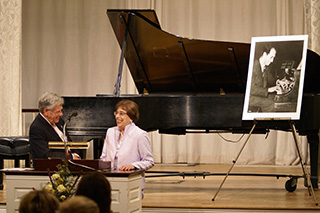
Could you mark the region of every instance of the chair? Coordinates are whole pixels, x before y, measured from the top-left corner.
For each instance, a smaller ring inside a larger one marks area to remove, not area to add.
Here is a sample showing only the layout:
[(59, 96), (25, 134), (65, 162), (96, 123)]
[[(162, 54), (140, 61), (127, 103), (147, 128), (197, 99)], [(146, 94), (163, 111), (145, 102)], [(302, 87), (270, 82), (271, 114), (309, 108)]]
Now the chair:
[[(4, 160), (7, 159), (14, 159), (14, 165), (16, 168), (20, 167), (20, 160), (25, 160), (25, 165), (26, 167), (30, 167), (30, 149), (29, 138), (27, 137), (0, 137), (0, 169), (4, 169)], [(0, 190), (3, 190), (3, 173), (4, 172), (0, 171)]]

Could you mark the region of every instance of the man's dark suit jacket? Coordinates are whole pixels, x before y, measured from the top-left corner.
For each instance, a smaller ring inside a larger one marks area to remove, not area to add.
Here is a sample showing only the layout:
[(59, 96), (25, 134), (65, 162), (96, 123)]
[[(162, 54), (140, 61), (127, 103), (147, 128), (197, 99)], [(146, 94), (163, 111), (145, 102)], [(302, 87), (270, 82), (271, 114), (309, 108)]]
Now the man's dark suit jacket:
[[(63, 149), (62, 150), (56, 149), (57, 150), (52, 150), (48, 148), (48, 142), (51, 141), (62, 141), (62, 140), (51, 125), (42, 117), (39, 113), (32, 123), (30, 127), (29, 134), (29, 139), (31, 148), (31, 152), (33, 159), (47, 159), (48, 157), (61, 158), (65, 158), (65, 153)], [(61, 117), (59, 123), (56, 124), (58, 128), (62, 131), (63, 125), (64, 123)], [(70, 142), (69, 138), (68, 139)]]
[(252, 74), (251, 89), (250, 93), (249, 106), (249, 111), (256, 112), (258, 108), (259, 110), (257, 111), (264, 112), (269, 112), (273, 110), (274, 102), (274, 96), (276, 95), (268, 93), (268, 88), (276, 85), (276, 82), (275, 75), (273, 75), (272, 70), (268, 68), (267, 66), (263, 73), (261, 67), (259, 60), (255, 60), (254, 62)]

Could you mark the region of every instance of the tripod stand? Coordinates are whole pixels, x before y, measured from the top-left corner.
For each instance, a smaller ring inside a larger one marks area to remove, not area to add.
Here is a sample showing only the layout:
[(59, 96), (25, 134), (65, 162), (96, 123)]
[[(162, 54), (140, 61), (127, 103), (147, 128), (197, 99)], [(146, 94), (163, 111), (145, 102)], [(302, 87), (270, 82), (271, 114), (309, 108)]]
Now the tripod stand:
[[(313, 187), (311, 183), (309, 172), (307, 170), (305, 163), (302, 162), (302, 153), (300, 147), (298, 143), (298, 139), (296, 129), (294, 124), (292, 121), (288, 121), (292, 132), (297, 151), (298, 152), (299, 160), (300, 163), (303, 171), (303, 176), (305, 179), (307, 183), (307, 186), (310, 197), (312, 195), (316, 206), (318, 206), (318, 203), (316, 198), (315, 195)], [(254, 124), (249, 133), (248, 137), (247, 137), (245, 142), (241, 148), (238, 154), (230, 168), (222, 182), (219, 187), (218, 190), (212, 199), (212, 201), (214, 201), (230, 173), (237, 161), (246, 145), (251, 135), (257, 124), (257, 120), (255, 120)]]

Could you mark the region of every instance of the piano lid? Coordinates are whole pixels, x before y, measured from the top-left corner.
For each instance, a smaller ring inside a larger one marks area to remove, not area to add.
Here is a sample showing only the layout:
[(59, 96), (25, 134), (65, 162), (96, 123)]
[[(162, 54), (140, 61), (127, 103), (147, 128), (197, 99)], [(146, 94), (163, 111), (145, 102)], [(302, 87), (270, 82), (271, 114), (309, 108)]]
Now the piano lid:
[(176, 93), (190, 94), (197, 93), (220, 93), (221, 89), (226, 92), (239, 92), (244, 93), (246, 84), (250, 51), (250, 44), (215, 41), (209, 41), (186, 38), (163, 31), (161, 28), (154, 10), (107, 10), (107, 13), (117, 39), (121, 48), (126, 34), (126, 46), (124, 56), (133, 78), (139, 93), (163, 93), (161, 94)]
[[(250, 53), (250, 44), (229, 42), (201, 40), (186, 38), (163, 31), (160, 26), (158, 19), (154, 10), (108, 10), (106, 11), (120, 46), (122, 48), (124, 38), (126, 38), (126, 46), (124, 56), (139, 93), (142, 94), (146, 92), (150, 94), (175, 94), (218, 93), (222, 90), (227, 93), (245, 93)], [(314, 52), (308, 49), (307, 56), (306, 69), (304, 87), (304, 93), (311, 93), (315, 94), (320, 93), (320, 56)]]

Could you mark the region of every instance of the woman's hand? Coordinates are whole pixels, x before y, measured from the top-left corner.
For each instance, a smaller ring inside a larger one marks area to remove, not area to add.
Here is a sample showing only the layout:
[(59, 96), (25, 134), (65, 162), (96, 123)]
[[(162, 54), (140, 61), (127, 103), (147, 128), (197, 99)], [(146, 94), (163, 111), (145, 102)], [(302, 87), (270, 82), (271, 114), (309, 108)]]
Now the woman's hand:
[(121, 167), (118, 169), (121, 171), (126, 171), (135, 170), (135, 167), (132, 165), (125, 165)]

